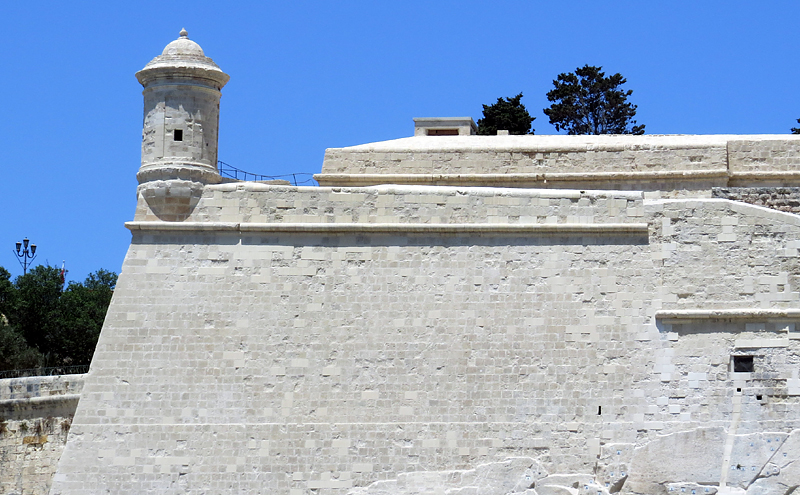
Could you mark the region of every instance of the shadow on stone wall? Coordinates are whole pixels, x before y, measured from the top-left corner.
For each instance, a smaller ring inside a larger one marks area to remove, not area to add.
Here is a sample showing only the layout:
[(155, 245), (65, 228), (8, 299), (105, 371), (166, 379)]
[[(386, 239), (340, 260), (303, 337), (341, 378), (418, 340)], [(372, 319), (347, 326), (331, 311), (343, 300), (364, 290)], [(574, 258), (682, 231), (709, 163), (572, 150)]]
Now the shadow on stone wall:
[(726, 188), (716, 187), (712, 189), (712, 197), (744, 202), (749, 204), (766, 207), (780, 211), (797, 214), (800, 213), (800, 187), (738, 187)]

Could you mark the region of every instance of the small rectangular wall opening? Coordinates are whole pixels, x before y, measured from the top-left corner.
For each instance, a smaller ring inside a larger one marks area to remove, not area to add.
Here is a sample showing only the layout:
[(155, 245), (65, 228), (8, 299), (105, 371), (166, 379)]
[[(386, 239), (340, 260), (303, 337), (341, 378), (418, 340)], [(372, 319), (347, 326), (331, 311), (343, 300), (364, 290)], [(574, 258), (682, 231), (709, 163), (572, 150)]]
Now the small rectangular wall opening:
[(174, 132), (174, 141), (183, 141), (183, 130), (179, 129), (175, 129)]
[(458, 129), (427, 129), (427, 136), (455, 136), (459, 135)]
[(754, 372), (754, 360), (753, 356), (733, 356), (733, 372)]

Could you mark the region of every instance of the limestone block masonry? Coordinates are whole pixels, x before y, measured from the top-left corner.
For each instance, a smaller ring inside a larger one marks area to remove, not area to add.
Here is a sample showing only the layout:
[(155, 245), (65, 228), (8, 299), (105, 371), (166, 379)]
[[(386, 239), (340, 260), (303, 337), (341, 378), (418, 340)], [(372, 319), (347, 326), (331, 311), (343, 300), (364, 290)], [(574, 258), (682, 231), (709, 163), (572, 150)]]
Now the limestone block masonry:
[(767, 207), (796, 214), (800, 213), (800, 187), (736, 187), (734, 188), (713, 188), (712, 193), (713, 197), (729, 199)]
[(448, 495), (771, 494), (791, 494), (800, 484), (800, 216), (712, 195), (712, 187), (791, 187), (797, 167), (797, 138), (772, 136), (496, 136), (422, 136), (327, 151), (319, 188), (199, 180), (180, 208), (165, 216), (159, 184), (140, 185), (131, 242), (51, 492), (55, 495), (98, 493), (262, 493), (292, 495), (444, 494)]
[(361, 186), (390, 183), (477, 186), (643, 190), (654, 196), (709, 196), (712, 187), (800, 186), (800, 172), (797, 168), (797, 156), (800, 149), (800, 136), (763, 135), (757, 136), (716, 135), (704, 136), (662, 135), (640, 136), (621, 135), (591, 136), (447, 136), (406, 138), (326, 151), (322, 173), (315, 176), (322, 186)]
[(0, 468), (0, 493), (8, 495), (39, 495), (48, 493), (60, 457), (63, 451), (84, 380), (84, 375), (64, 375), (6, 379), (0, 379)]

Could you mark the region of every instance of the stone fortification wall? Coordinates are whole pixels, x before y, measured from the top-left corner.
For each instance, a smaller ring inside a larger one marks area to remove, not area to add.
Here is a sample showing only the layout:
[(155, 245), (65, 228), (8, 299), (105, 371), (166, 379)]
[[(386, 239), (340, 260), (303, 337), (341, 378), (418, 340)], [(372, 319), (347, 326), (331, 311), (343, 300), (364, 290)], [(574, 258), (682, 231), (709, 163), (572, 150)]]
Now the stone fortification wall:
[[(327, 151), (318, 189), (222, 182), (215, 163), (219, 91), (229, 78), (184, 31), (136, 76), (145, 88), (144, 139), (132, 239), (51, 491), (53, 495), (105, 493), (340, 495), (509, 495), (712, 494), (787, 495), (800, 488), (800, 325), (800, 216), (726, 199), (746, 199), (746, 188), (800, 188), (799, 136), (424, 136)], [(53, 446), (41, 436), (63, 434), (46, 417), (36, 424), (36, 435), (21, 436), (22, 425), (9, 419), (2, 428), (26, 445)]]
[(715, 188), (711, 191), (713, 197), (733, 200), (766, 207), (782, 211), (796, 214), (800, 213), (800, 188), (796, 187), (735, 187), (733, 188)]
[[(183, 224), (188, 229), (203, 229), (200, 224), (219, 222), (234, 224), (291, 224), (295, 223), (360, 224), (458, 224), (463, 223), (502, 224), (589, 223), (599, 221), (642, 221), (642, 193), (634, 192), (520, 190), (516, 189), (470, 189), (450, 187), (414, 187), (385, 185), (367, 188), (300, 188), (241, 182), (206, 186), (201, 200)], [(135, 217), (135, 222), (155, 222), (161, 219), (149, 207), (146, 201), (139, 200)], [(214, 230), (225, 227), (217, 225), (205, 227)]]
[(508, 187), (580, 188), (658, 191), (667, 195), (691, 194), (709, 196), (711, 187), (742, 186), (758, 184), (789, 186), (798, 182), (800, 140), (794, 136), (732, 136), (720, 135), (698, 136), (617, 136), (478, 136), (416, 137), (336, 149), (327, 149), (322, 172), (315, 177), (323, 185), (368, 185), (385, 183), (457, 185), (490, 185)]
[(0, 494), (35, 495), (48, 493), (60, 457), (66, 444), (67, 436), (83, 385), (85, 375), (63, 375), (6, 379), (0, 379), (0, 467)]
[(769, 176), (773, 174), (789, 173), (789, 175), (796, 175), (798, 171), (798, 153), (800, 149), (800, 140), (795, 136), (735, 136), (728, 141), (728, 157), (730, 170), (744, 178)]
[[(142, 199), (131, 227), (133, 237), (53, 489), (54, 494), (98, 492), (123, 486), (130, 492), (191, 493), (225, 492), (290, 494), (482, 493), (665, 493), (669, 490), (749, 489), (749, 493), (780, 493), (800, 482), (797, 409), (800, 405), (798, 240), (800, 221), (797, 216), (721, 199), (644, 201), (642, 193), (385, 186), (359, 189), (297, 188), (248, 184), (208, 185), (187, 222), (161, 222)], [(734, 372), (733, 361), (752, 357), (753, 372)]]

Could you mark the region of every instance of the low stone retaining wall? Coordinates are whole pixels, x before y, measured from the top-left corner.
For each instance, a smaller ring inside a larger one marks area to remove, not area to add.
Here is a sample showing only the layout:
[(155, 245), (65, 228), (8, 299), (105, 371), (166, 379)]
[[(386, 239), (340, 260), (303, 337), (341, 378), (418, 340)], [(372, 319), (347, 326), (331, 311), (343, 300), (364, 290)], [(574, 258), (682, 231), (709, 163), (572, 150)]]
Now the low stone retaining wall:
[(10, 495), (28, 495), (47, 494), (64, 447), (86, 375), (67, 375), (0, 379), (0, 467), (0, 493)]

